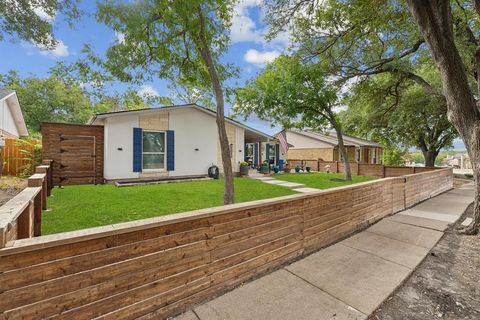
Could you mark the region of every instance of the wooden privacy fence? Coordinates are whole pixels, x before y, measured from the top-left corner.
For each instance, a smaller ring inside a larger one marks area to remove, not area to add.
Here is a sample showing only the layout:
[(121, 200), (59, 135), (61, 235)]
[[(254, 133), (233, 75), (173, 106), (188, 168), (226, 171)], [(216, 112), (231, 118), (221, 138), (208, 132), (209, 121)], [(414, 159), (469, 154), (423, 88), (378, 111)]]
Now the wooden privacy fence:
[(1, 154), (1, 158), (3, 162), (2, 174), (7, 175), (17, 176), (26, 166), (33, 165), (32, 162), (33, 160), (28, 156), (22, 150), (27, 152), (29, 154), (34, 154), (35, 150), (35, 145), (41, 144), (41, 141), (36, 139), (21, 140), (17, 139), (7, 138), (5, 141), (5, 146), (0, 150)]
[[(351, 161), (350, 166), (352, 174), (369, 176), (380, 177), (378, 178), (394, 177), (430, 171), (439, 169), (435, 167), (417, 167), (395, 166), (390, 166), (379, 164), (364, 164)], [(336, 173), (344, 173), (344, 163), (337, 161), (307, 160), (289, 159), (288, 162), (291, 168), (295, 168), (297, 165), (303, 168), (308, 166), (314, 171), (327, 172), (327, 166), (329, 166), (328, 171)]]
[[(34, 237), (41, 235), (41, 226), (42, 210), (47, 210), (47, 199), (53, 186), (52, 181), (52, 172), (51, 161), (45, 160), (44, 165), (36, 166), (36, 173), (28, 178), (28, 186), (17, 195), (2, 206), (0, 208), (0, 249), (14, 244), (15, 240)], [(0, 292), (2, 291), (0, 286)]]
[(177, 314), (194, 304), (230, 289), (241, 283), (330, 244), (386, 216), (452, 188), (453, 175), (449, 168), (430, 172), (379, 180), (317, 192), (231, 205), (96, 228), (16, 241), (12, 247), (0, 249), (0, 318), (5, 319), (37, 319), (54, 317), (58, 319), (89, 319), (93, 318), (112, 319), (160, 319)]

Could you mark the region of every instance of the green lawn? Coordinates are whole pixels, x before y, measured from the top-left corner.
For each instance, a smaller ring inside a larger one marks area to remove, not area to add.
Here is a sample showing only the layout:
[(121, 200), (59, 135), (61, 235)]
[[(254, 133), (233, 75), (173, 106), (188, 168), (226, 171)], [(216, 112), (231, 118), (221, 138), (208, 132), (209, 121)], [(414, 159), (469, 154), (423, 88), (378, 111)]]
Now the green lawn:
[[(223, 194), (223, 180), (208, 180), (210, 181), (187, 182), (129, 187), (123, 187), (119, 188), (111, 185), (105, 185), (67, 186), (63, 189), (56, 188), (52, 190), (52, 196), (48, 200), (48, 206), (51, 211), (44, 212), (42, 224), (42, 234), (49, 234), (74, 230), (158, 216), (221, 205)], [(276, 197), (297, 193), (287, 188), (266, 184), (259, 181), (245, 178), (235, 178), (236, 203)]]
[(335, 178), (343, 179), (345, 174), (337, 173), (290, 173), (288, 174), (277, 174), (273, 176), (277, 179), (281, 180), (300, 183), (304, 184), (308, 187), (316, 188), (321, 189), (325, 189), (358, 183), (373, 180), (377, 178), (368, 176), (360, 176), (352, 175), (352, 181), (330, 181), (330, 179)]

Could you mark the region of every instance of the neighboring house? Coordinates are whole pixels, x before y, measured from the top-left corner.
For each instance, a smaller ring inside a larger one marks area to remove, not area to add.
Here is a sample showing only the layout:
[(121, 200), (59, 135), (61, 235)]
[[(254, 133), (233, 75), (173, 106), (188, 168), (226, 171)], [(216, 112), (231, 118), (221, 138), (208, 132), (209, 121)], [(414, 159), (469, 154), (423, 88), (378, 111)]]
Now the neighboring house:
[(472, 165), (469, 156), (465, 153), (466, 154), (458, 153), (460, 154), (451, 155), (447, 155), (447, 157), (442, 161), (442, 165), (444, 165), (458, 169), (472, 169)]
[[(339, 149), (337, 136), (335, 132), (330, 132), (327, 134), (316, 132), (309, 130), (287, 130), (286, 133), (288, 143), (294, 146), (288, 150), (288, 159), (306, 160), (319, 159), (325, 161), (344, 161)], [(343, 135), (344, 144), (347, 149), (348, 156), (350, 162), (354, 162), (372, 164), (381, 164), (383, 159), (383, 147), (378, 143), (354, 137)]]
[(18, 138), (22, 136), (28, 136), (28, 132), (20, 106), (16, 93), (14, 91), (7, 89), (0, 89), (0, 140), (3, 141), (7, 138)]
[[(159, 178), (169, 176), (182, 176), (205, 175), (210, 166), (217, 165), (222, 172), (222, 163), (216, 123), (216, 113), (210, 110), (194, 104), (98, 114), (88, 121), (90, 125), (104, 125), (104, 176), (105, 180), (148, 178)], [(280, 150), (278, 142), (274, 137), (247, 126), (230, 118), (226, 118), (226, 129), (230, 145), (234, 173), (239, 172), (239, 163), (245, 160), (251, 161), (252, 166), (258, 166), (262, 160), (271, 159), (274, 164), (280, 164), (286, 157)]]

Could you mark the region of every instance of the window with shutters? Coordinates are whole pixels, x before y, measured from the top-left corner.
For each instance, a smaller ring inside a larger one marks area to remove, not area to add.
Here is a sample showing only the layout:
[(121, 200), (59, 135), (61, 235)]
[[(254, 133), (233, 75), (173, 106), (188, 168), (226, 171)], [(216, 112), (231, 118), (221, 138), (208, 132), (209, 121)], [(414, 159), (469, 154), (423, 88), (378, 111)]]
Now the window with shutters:
[(166, 140), (166, 136), (165, 132), (161, 131), (146, 131), (144, 130), (142, 134), (142, 144), (143, 148), (142, 155), (142, 167), (144, 171), (153, 170), (161, 170), (165, 169)]

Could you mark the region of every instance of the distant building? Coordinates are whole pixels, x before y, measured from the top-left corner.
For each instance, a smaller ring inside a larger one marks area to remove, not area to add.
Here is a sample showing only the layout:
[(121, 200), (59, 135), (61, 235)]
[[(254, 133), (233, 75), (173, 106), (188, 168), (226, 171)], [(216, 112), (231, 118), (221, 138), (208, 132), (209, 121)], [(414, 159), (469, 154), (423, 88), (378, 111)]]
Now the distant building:
[[(335, 132), (331, 132), (326, 134), (309, 130), (286, 130), (288, 144), (294, 145), (288, 151), (288, 159), (308, 160), (317, 159), (325, 161), (344, 161), (340, 151), (338, 143), (338, 139)], [(383, 146), (375, 142), (347, 135), (343, 135), (344, 144), (347, 149), (347, 152), (350, 162), (354, 162), (370, 164), (381, 164), (383, 161)]]
[(457, 153), (459, 154), (451, 155), (447, 155), (447, 157), (442, 161), (442, 165), (452, 167), (456, 169), (472, 169), (472, 165), (469, 157), (468, 154), (464, 153)]

